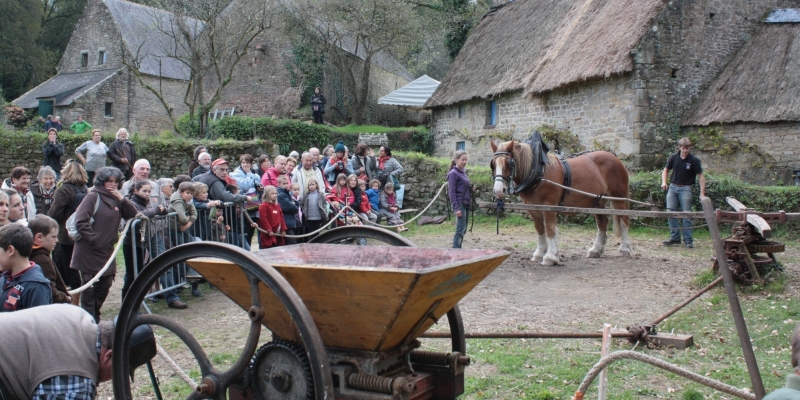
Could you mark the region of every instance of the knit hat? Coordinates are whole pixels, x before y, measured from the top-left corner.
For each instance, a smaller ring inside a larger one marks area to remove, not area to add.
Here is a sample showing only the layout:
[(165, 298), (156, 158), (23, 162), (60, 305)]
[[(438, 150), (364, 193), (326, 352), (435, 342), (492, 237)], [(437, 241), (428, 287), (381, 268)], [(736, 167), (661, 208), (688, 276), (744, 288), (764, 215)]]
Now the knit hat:
[(343, 142), (344, 141), (339, 141), (334, 148), (335, 152), (345, 152), (345, 146)]

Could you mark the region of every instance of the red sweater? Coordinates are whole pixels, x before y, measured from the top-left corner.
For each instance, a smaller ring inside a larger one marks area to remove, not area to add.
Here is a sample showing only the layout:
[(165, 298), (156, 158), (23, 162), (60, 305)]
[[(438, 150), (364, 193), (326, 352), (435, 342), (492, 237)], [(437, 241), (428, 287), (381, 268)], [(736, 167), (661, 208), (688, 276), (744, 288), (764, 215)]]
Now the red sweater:
[[(275, 203), (264, 202), (259, 207), (259, 227), (267, 231), (277, 234), (286, 230), (283, 213), (279, 204)], [(261, 249), (276, 246), (284, 245), (284, 238), (280, 236), (270, 236), (262, 232), (259, 232), (259, 241)]]

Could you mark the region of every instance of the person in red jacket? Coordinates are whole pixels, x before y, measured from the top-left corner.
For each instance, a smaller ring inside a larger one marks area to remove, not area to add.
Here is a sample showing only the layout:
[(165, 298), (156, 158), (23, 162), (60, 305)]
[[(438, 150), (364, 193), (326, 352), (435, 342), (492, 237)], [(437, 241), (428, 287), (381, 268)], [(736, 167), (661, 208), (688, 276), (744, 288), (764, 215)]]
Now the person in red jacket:
[(284, 245), (284, 238), (281, 234), (285, 234), (286, 229), (282, 210), (277, 200), (277, 188), (271, 185), (265, 187), (263, 192), (262, 203), (259, 207), (259, 220), (258, 224), (253, 224), (254, 227), (259, 227), (269, 233), (259, 232), (259, 247), (262, 249), (271, 247)]

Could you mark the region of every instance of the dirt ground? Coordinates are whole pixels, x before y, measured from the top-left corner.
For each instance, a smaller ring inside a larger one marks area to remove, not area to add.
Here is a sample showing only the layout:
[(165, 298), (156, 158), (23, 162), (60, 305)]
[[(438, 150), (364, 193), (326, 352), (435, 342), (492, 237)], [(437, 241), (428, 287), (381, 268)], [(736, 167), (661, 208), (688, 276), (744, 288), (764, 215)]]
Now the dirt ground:
[[(464, 239), (464, 248), (502, 248), (511, 252), (511, 256), (493, 273), (459, 303), (467, 332), (512, 331), (595, 332), (606, 322), (623, 328), (634, 323), (651, 321), (674, 306), (697, 290), (689, 284), (696, 273), (711, 268), (712, 245), (709, 239), (695, 239), (695, 249), (661, 246), (661, 239), (632, 238), (633, 252), (632, 257), (620, 257), (617, 252), (618, 242), (612, 235), (603, 258), (587, 259), (585, 255), (594, 238), (594, 233), (584, 228), (562, 227), (559, 234), (562, 266), (541, 266), (530, 261), (535, 241), (532, 226), (502, 228), (499, 236), (494, 233), (494, 226), (478, 228)], [(156, 304), (154, 310), (177, 320), (198, 336), (208, 352), (230, 350), (232, 345), (240, 347), (244, 343), (247, 321), (246, 314), (218, 291), (203, 286), (204, 298), (191, 298), (186, 290), (181, 297), (190, 304), (188, 310), (172, 310), (164, 307), (163, 302)], [(423, 235), (412, 231), (411, 240), (421, 247), (448, 248), (452, 240), (451, 234)], [(188, 351), (175, 345), (175, 338), (159, 334), (160, 340), (184, 369), (194, 365)], [(779, 258), (789, 274), (787, 285), (789, 291), (795, 291), (798, 274), (797, 256), (784, 252)], [(143, 367), (137, 371), (135, 398), (152, 398), (149, 381)], [(172, 370), (157, 356), (153, 363), (163, 385), (165, 381), (177, 382)], [(114, 314), (119, 307), (119, 290), (114, 290), (107, 307)], [(110, 383), (100, 387), (101, 398), (111, 398)], [(473, 369), (470, 373), (487, 373)], [(266, 334), (262, 333), (262, 341), (267, 341)], [(116, 286), (121, 286), (121, 279), (117, 279)]]

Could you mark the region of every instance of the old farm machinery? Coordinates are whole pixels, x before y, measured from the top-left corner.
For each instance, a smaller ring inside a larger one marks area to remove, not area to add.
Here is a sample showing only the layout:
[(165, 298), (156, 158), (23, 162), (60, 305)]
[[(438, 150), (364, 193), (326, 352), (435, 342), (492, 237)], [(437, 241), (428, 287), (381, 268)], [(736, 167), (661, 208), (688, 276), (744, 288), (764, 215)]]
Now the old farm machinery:
[[(464, 391), (464, 368), (469, 364), (458, 302), (510, 255), (504, 250), (457, 250), (380, 246), (349, 246), (315, 243), (273, 248), (250, 253), (225, 244), (201, 242), (176, 247), (155, 259), (139, 274), (122, 306), (115, 340), (119, 349), (128, 349), (131, 329), (144, 324), (155, 325), (168, 329), (184, 342), (198, 362), (202, 380), (187, 398), (240, 399), (365, 399), (371, 400), (432, 399), (454, 399)], [(219, 370), (212, 363), (197, 339), (180, 325), (164, 316), (136, 314), (151, 284), (172, 266), (186, 261), (207, 280), (247, 312), (251, 327), (240, 355), (226, 370)], [(367, 237), (400, 246), (411, 246), (410, 242), (398, 235), (377, 228), (353, 227), (335, 229), (316, 239), (322, 242), (334, 242), (349, 237)], [(452, 352), (419, 351), (419, 336), (446, 314), (453, 338)], [(114, 394), (117, 399), (132, 399), (128, 365), (129, 349), (114, 355)], [(259, 347), (262, 326), (271, 331), (271, 341)]]

